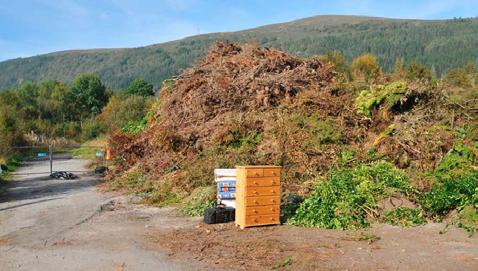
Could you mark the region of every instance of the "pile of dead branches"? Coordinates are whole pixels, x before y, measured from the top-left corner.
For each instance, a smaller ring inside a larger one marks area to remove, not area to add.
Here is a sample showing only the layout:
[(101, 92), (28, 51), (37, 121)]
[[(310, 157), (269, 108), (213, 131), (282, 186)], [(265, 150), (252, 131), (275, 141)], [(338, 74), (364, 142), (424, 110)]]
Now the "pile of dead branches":
[[(114, 151), (122, 154), (126, 163), (132, 165), (137, 162), (150, 165), (149, 169), (161, 174), (164, 170), (169, 169), (175, 165), (194, 158), (222, 137), (230, 135), (231, 121), (239, 115), (264, 115), (264, 119), (259, 119), (254, 128), (261, 130), (264, 125), (280, 121), (269, 113), (284, 105), (290, 105), (296, 102), (303, 103), (305, 98), (312, 109), (318, 102), (328, 108), (333, 107), (335, 111), (342, 110), (343, 103), (338, 97), (335, 104), (326, 99), (332, 95), (326, 91), (335, 76), (333, 69), (316, 59), (307, 59), (296, 57), (274, 49), (260, 48), (250, 45), (238, 45), (230, 43), (216, 43), (206, 57), (195, 66), (184, 71), (176, 80), (173, 86), (161, 93), (159, 109), (155, 113), (147, 130), (135, 141), (127, 145), (115, 143), (112, 139), (112, 145), (122, 145)], [(324, 110), (325, 115), (330, 111)]]
[(410, 86), (406, 93), (408, 99), (399, 99), (400, 105), (389, 108), (378, 108), (368, 117), (358, 114), (354, 102), (362, 86), (356, 87), (350, 82), (343, 82), (330, 65), (323, 63), (316, 58), (308, 59), (292, 56), (278, 50), (228, 43), (216, 43), (204, 59), (178, 76), (173, 85), (162, 90), (146, 129), (139, 136), (117, 133), (110, 136), (110, 144), (119, 166), (110, 176), (120, 175), (129, 170), (140, 171), (151, 181), (168, 184), (160, 189), (170, 189), (159, 198), (182, 193), (179, 188), (188, 193), (200, 186), (210, 185), (212, 181), (211, 174), (214, 168), (248, 164), (274, 164), (283, 166), (283, 182), (289, 191), (297, 190), (308, 181), (316, 180), (331, 169), (351, 165), (358, 161), (367, 162), (377, 159), (389, 160), (402, 168), (412, 167), (424, 171), (433, 169), (454, 143), (453, 131), (447, 128), (448, 122), (463, 127), (470, 120), (464, 119), (467, 115), (450, 113), (455, 111), (444, 102), (443, 95), (439, 91)]

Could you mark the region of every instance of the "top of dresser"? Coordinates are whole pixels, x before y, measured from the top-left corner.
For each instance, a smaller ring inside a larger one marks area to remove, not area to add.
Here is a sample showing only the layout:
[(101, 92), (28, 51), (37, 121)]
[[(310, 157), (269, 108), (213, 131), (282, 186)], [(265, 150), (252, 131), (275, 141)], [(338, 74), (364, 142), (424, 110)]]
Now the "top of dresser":
[(265, 165), (248, 165), (246, 166), (236, 166), (236, 168), (247, 168), (245, 169), (252, 168), (281, 168), (281, 166)]

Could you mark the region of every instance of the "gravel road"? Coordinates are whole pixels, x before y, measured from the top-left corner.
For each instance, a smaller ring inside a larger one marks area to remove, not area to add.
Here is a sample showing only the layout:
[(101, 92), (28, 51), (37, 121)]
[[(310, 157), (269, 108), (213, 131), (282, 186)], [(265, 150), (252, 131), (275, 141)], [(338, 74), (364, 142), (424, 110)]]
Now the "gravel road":
[[(126, 198), (97, 192), (96, 186), (99, 182), (97, 177), (84, 171), (88, 161), (66, 158), (56, 162), (54, 170), (74, 171), (81, 178), (74, 180), (60, 180), (52, 179), (48, 176), (49, 166), (48, 161), (32, 161), (27, 163), (17, 171), (7, 186), (7, 191), (0, 195), (0, 270), (9, 270), (199, 270), (208, 268), (196, 264), (173, 261), (161, 252), (149, 249), (143, 245), (144, 234), (151, 228), (170, 228), (191, 226), (197, 224), (197, 219), (178, 217), (173, 209), (146, 208), (128, 203)], [(43, 171), (43, 174), (30, 174)]]

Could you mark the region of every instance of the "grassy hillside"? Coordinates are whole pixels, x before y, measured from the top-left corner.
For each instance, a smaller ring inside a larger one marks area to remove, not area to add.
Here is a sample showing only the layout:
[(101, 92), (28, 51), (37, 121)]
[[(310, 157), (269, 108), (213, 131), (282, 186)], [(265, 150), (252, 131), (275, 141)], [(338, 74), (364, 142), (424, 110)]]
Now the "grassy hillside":
[(460, 66), (469, 61), (478, 61), (478, 19), (459, 19), (434, 21), (393, 19), (349, 16), (318, 16), (285, 23), (270, 25), (243, 31), (228, 33), (217, 33), (195, 36), (176, 41), (137, 48), (123, 49), (80, 50), (59, 52), (43, 55), (0, 62), (0, 89), (15, 87), (26, 81), (36, 81), (48, 79), (56, 79), (69, 82), (77, 73), (97, 73), (108, 86), (115, 90), (123, 88), (136, 78), (140, 77), (153, 83), (158, 87), (161, 81), (177, 74), (179, 69), (190, 66), (203, 55), (212, 42), (219, 40), (226, 40), (242, 42), (254, 42), (261, 46), (278, 48), (297, 55), (306, 56), (325, 53), (332, 50), (340, 50), (349, 61), (356, 56), (366, 52), (375, 54), (386, 71), (390, 70), (397, 58), (402, 57), (407, 61), (416, 60), (430, 67), (439, 75), (452, 67)]

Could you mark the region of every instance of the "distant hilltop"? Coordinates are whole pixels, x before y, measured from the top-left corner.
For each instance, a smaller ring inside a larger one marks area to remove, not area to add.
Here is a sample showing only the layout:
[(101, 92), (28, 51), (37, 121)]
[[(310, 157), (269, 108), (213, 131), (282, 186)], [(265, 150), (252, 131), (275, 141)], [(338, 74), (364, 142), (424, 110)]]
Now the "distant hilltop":
[(237, 42), (250, 42), (267, 47), (272, 47), (301, 56), (310, 56), (323, 54), (335, 50), (341, 51), (348, 61), (363, 53), (371, 53), (376, 55), (385, 72), (391, 70), (397, 58), (403, 58), (408, 62), (415, 60), (426, 65), (439, 75), (454, 67), (461, 66), (470, 61), (476, 62), (478, 58), (478, 19), (422, 20), (396, 19), (354, 16), (335, 16), (330, 15), (310, 17), (285, 23), (269, 25), (243, 31), (205, 34), (174, 41), (137, 48), (74, 50), (57, 52), (25, 58), (21, 58), (0, 62), (0, 89), (6, 89), (18, 86), (25, 82), (53, 79), (69, 82), (80, 73), (96, 73), (108, 87), (114, 90), (122, 89), (136, 78), (142, 78), (152, 83), (158, 88), (162, 80), (175, 76), (183, 68), (188, 67), (205, 54), (207, 48), (215, 41), (227, 40)]

